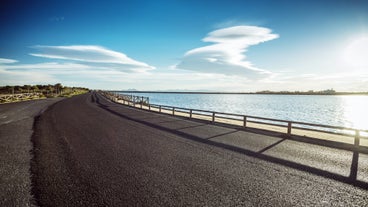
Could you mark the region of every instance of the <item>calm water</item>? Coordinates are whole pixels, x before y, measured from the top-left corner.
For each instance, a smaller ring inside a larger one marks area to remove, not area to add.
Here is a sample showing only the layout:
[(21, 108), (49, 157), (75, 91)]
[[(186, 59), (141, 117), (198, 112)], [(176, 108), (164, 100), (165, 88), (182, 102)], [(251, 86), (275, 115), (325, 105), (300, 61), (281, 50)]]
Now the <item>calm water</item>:
[(334, 96), (302, 95), (252, 95), (204, 94), (171, 94), (149, 93), (144, 93), (134, 94), (132, 95), (145, 96), (150, 97), (150, 103), (189, 108), (232, 113), (257, 116), (287, 120), (298, 121), (321, 124), (350, 127), (364, 129), (368, 129), (368, 96), (348, 96), (350, 95)]

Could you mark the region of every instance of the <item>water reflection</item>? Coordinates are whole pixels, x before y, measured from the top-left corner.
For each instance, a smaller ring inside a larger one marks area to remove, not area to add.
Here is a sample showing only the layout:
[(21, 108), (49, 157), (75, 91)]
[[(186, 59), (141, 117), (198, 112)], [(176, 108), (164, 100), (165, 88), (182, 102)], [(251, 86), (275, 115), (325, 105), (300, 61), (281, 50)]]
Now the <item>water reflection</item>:
[(368, 129), (368, 96), (341, 96), (342, 100), (343, 106), (342, 108), (344, 112), (344, 122), (345, 120), (344, 126), (349, 127), (361, 129)]
[(166, 94), (146, 93), (137, 95), (150, 97), (151, 103), (189, 108), (215, 111), (232, 113), (278, 119), (296, 121), (326, 125), (338, 126), (363, 129), (368, 130), (368, 96), (358, 95), (327, 96), (323, 95), (241, 95), (232, 94), (230, 95), (216, 94)]

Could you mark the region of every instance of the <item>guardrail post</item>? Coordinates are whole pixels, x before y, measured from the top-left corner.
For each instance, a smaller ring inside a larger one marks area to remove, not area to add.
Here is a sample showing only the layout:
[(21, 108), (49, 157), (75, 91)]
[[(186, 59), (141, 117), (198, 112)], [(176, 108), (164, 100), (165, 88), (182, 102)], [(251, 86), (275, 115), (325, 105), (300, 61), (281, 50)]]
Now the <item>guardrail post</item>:
[(151, 108), (151, 105), (150, 104), (148, 106), (150, 112)]
[(215, 120), (215, 112), (212, 112), (212, 122), (216, 121)]
[(192, 109), (190, 109), (190, 115), (189, 113), (191, 119), (192, 117)]
[(355, 130), (355, 135), (354, 144), (355, 146), (359, 146), (360, 144), (360, 134), (359, 130)]
[(175, 115), (175, 107), (173, 107), (172, 110), (172, 115)]
[(292, 122), (288, 122), (288, 125), (287, 134), (291, 134)]
[(161, 106), (159, 106), (159, 112), (161, 112)]
[(247, 125), (247, 117), (245, 115), (243, 118), (243, 127), (246, 127)]

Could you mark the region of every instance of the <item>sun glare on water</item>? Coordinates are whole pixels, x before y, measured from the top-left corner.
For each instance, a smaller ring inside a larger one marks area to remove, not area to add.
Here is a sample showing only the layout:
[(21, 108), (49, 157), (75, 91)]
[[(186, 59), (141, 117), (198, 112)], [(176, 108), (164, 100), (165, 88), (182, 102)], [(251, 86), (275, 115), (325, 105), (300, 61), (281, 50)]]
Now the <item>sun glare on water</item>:
[(368, 36), (364, 37), (362, 37), (351, 42), (347, 47), (345, 51), (344, 57), (346, 62), (350, 65), (353, 66), (368, 66)]
[(368, 96), (344, 96), (343, 99), (344, 117), (345, 121), (345, 125), (346, 127), (350, 127), (367, 130), (368, 128), (368, 110), (367, 106), (368, 100)]

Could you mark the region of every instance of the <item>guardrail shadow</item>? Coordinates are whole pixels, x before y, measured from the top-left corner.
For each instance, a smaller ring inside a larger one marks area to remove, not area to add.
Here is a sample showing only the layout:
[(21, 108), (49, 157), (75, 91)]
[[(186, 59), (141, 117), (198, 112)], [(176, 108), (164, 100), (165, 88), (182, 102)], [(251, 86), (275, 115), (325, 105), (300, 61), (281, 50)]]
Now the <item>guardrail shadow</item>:
[[(181, 131), (182, 128), (172, 128), (160, 125), (160, 122), (156, 123), (152, 122), (155, 118), (160, 119), (167, 117), (172, 119), (172, 115), (158, 113), (151, 111), (150, 112), (132, 107), (109, 102), (103, 97), (101, 101), (98, 94), (94, 94), (96, 102), (98, 106), (115, 115), (125, 119), (129, 120), (160, 130), (175, 134), (183, 138), (202, 143), (221, 148), (277, 164), (287, 167), (303, 171), (358, 187), (364, 189), (368, 189), (368, 183), (357, 179), (359, 155), (361, 153), (368, 154), (368, 149), (365, 147), (352, 145), (326, 140), (321, 140), (294, 135), (288, 135), (281, 133), (252, 128), (244, 128), (225, 125), (225, 126), (234, 129), (225, 133), (221, 133), (205, 138)], [(352, 151), (353, 154), (349, 177), (314, 167), (288, 160), (279, 158), (264, 154), (262, 153), (285, 141), (286, 140), (290, 140), (328, 147)], [(238, 131), (244, 131), (252, 133), (276, 137), (282, 139), (258, 151), (254, 151), (236, 146), (211, 140), (216, 137), (237, 132)], [(199, 122), (203, 124), (196, 124), (192, 126), (183, 127), (186, 128), (193, 128), (205, 125), (218, 125), (222, 126), (225, 124), (213, 124), (209, 121), (199, 120), (194, 121)], [(145, 113), (146, 117), (150, 116), (149, 120), (141, 119), (132, 116), (137, 113)], [(178, 120), (182, 120), (184, 122), (193, 121), (193, 119), (182, 117), (177, 117)], [(118, 111), (119, 107), (123, 111)], [(129, 109), (128, 113), (126, 109)]]

